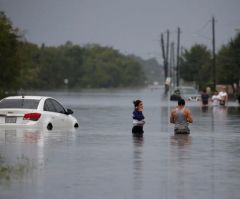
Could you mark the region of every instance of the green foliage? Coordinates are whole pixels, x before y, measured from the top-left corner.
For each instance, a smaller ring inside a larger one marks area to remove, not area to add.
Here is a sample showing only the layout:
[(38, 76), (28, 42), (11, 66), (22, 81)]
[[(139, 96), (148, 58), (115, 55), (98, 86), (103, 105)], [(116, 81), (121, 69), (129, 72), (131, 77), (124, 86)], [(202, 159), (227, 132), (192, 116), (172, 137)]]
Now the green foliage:
[(136, 61), (130, 58), (119, 53), (118, 51), (108, 47), (102, 47), (98, 45), (90, 45), (86, 47), (85, 52), (83, 64), (84, 66), (84, 76), (82, 80), (84, 87), (93, 88), (98, 88), (105, 87), (103, 88), (116, 87), (139, 86), (144, 84), (145, 76), (144, 78), (144, 73), (140, 64)]
[(194, 81), (201, 87), (211, 81), (211, 54), (207, 47), (203, 45), (195, 44), (196, 45), (192, 46), (190, 50), (185, 50), (181, 58), (180, 67), (180, 72), (181, 78), (182, 78), (187, 81)]
[(13, 179), (20, 179), (30, 172), (32, 172), (34, 168), (32, 164), (29, 159), (23, 156), (19, 158), (17, 158), (18, 160), (15, 164), (11, 164), (7, 162), (7, 160), (3, 157), (2, 157), (0, 153), (0, 184), (8, 182), (12, 180)]
[(240, 33), (234, 38), (236, 39), (231, 40), (228, 45), (222, 47), (218, 54), (217, 61), (217, 81), (225, 84), (229, 84), (238, 83), (240, 78)]
[(39, 65), (40, 54), (39, 49), (37, 45), (26, 42), (21, 41), (19, 42), (18, 43), (18, 52), (20, 64), (19, 84), (21, 87), (22, 88), (33, 88), (36, 86), (40, 68)]
[(0, 72), (1, 70), (0, 77), (0, 95), (7, 91), (16, 89), (18, 85), (19, 69), (19, 59), (17, 51), (18, 40), (17, 30), (13, 28), (11, 23), (10, 21), (3, 12), (0, 12)]
[[(75, 45), (69, 41), (63, 45), (56, 47), (48, 47), (43, 44), (41, 47), (29, 42), (21, 40), (18, 30), (14, 29), (10, 21), (2, 11), (0, 13), (0, 97), (7, 91), (15, 91), (21, 88), (28, 89), (51, 89), (74, 88), (109, 88), (124, 87), (143, 86), (147, 81), (150, 83), (157, 81), (161, 82), (161, 68), (154, 59), (144, 60), (135, 56), (126, 56), (122, 54), (117, 50), (110, 47), (105, 47), (95, 44), (91, 44), (84, 46)], [(180, 76), (186, 81), (195, 81), (201, 88), (212, 83), (212, 64), (211, 53), (205, 45), (196, 44), (189, 49), (191, 50), (186, 50), (180, 58)], [(237, 36), (219, 50), (216, 61), (216, 67), (217, 83), (224, 84), (231, 84), (239, 82), (240, 72), (240, 33)], [(67, 78), (68, 82), (64, 82)]]
[[(206, 86), (212, 84), (212, 61), (210, 52), (205, 46), (201, 45), (195, 45), (188, 51), (187, 49), (181, 58), (181, 71), (180, 73), (182, 78), (187, 81), (195, 81), (201, 88)], [(240, 77), (240, 33), (226, 45), (221, 48), (218, 53), (216, 57), (216, 70), (217, 84), (228, 84), (239, 83)]]
[(181, 63), (180, 70), (181, 77), (185, 79), (187, 81), (196, 81), (199, 85), (201, 82), (202, 76), (200, 76), (200, 74), (205, 76), (205, 80), (210, 77), (211, 73), (209, 72), (211, 71), (210, 69), (211, 55), (206, 46), (197, 44), (196, 43), (189, 51), (187, 50), (186, 49), (182, 57)]
[[(136, 61), (119, 53), (118, 51), (108, 47), (102, 47), (98, 45), (89, 45), (83, 48), (77, 45), (73, 45), (70, 41), (64, 45), (57, 47), (47, 47), (43, 44), (40, 48), (33, 44), (25, 42), (21, 42), (19, 46), (21, 57), (21, 84), (24, 89), (32, 89), (36, 88), (41, 89), (59, 89), (67, 87), (70, 88), (104, 88), (136, 86), (140, 86), (144, 84), (145, 78), (144, 73), (142, 70), (142, 66)], [(68, 84), (64, 85), (64, 79), (68, 79)]]
[(0, 13), (0, 67), (1, 71), (0, 76), (0, 94), (8, 91), (22, 89), (51, 89), (74, 88), (106, 88), (119, 87), (140, 86), (144, 85), (145, 77), (141, 64), (132, 58), (123, 55), (113, 48), (107, 47), (103, 47), (93, 44), (82, 47), (78, 45), (74, 45), (69, 41), (63, 45), (56, 47), (48, 47), (43, 44), (41, 47), (26, 41), (20, 40), (17, 29), (13, 28), (11, 23), (2, 11)]

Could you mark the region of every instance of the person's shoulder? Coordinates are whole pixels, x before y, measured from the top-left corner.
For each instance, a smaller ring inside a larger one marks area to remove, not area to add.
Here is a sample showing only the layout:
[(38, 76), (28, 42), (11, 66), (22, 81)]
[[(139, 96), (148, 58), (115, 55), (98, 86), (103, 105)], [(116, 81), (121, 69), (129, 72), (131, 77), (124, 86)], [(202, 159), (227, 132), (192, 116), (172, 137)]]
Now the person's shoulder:
[(184, 111), (190, 113), (191, 112), (190, 109), (186, 108), (184, 108)]

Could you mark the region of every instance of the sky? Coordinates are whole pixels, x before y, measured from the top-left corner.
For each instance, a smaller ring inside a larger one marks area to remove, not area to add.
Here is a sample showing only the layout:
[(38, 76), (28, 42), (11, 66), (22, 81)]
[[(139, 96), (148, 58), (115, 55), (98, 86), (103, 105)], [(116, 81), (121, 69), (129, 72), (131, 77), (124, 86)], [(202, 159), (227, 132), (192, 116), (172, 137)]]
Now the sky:
[(166, 41), (166, 31), (170, 30), (170, 42), (177, 43), (177, 28), (181, 28), (180, 45), (184, 48), (188, 49), (196, 43), (207, 45), (210, 50), (212, 47), (212, 24), (211, 22), (213, 15), (216, 20), (215, 29), (216, 47), (217, 51), (223, 45), (228, 43), (236, 34), (240, 29), (240, 0), (0, 0), (0, 10), (4, 12), (12, 22), (14, 27), (17, 27), (24, 32), (25, 38), (29, 41), (40, 45), (43, 43), (48, 46), (56, 46), (64, 44), (66, 41), (70, 41), (81, 46), (91, 43), (99, 44), (102, 46), (108, 46), (118, 50), (125, 54), (134, 54), (145, 59), (154, 57), (161, 62), (160, 34), (163, 33)]

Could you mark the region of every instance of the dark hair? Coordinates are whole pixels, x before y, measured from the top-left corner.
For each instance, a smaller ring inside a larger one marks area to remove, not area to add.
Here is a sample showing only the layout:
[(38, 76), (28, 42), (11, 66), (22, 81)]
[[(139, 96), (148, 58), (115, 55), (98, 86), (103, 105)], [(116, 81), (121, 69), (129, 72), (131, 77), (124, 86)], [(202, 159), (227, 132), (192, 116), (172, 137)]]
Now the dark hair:
[(181, 99), (178, 100), (178, 105), (180, 106), (184, 106), (185, 104), (185, 100), (181, 98)]
[(133, 101), (133, 103), (135, 107), (139, 106), (139, 105), (142, 101), (138, 99), (138, 100)]

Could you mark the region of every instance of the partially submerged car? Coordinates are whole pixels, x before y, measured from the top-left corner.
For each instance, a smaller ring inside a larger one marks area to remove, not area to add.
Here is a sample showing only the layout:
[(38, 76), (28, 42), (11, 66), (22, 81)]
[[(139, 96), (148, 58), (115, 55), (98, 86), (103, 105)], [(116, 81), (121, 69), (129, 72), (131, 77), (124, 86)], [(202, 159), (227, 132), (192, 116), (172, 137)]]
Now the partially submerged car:
[(182, 98), (188, 101), (199, 101), (201, 100), (201, 96), (197, 90), (193, 87), (183, 87), (182, 86), (181, 91)]
[(172, 95), (171, 93), (170, 100), (175, 101), (177, 101), (182, 98), (183, 99), (187, 101), (199, 101), (201, 100), (201, 96), (198, 92), (194, 87), (180, 87), (176, 89), (175, 89), (173, 93)]
[(73, 111), (70, 109), (65, 109), (62, 104), (55, 99), (50, 97), (42, 96), (14, 96), (10, 97), (6, 97), (0, 101), (0, 127), (33, 127), (46, 128), (50, 130), (57, 128), (69, 128), (73, 127), (77, 128), (79, 125), (77, 120), (73, 115), (72, 117)]

